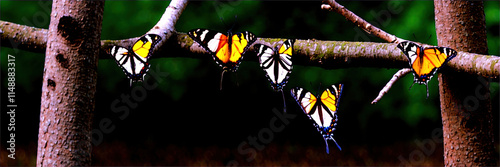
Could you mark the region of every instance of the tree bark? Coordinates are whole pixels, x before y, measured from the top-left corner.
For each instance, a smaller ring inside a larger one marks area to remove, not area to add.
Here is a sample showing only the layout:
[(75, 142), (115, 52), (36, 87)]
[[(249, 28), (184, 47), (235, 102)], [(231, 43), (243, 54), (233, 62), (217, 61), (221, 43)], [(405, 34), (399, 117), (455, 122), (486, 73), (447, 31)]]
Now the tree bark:
[[(486, 79), (480, 76), (471, 75), (466, 73), (448, 70), (439, 76), (439, 87), (442, 119), (443, 125), (444, 161), (446, 166), (493, 166), (497, 165), (498, 158), (494, 154), (494, 142), (489, 83)], [(452, 1), (434, 0), (435, 10), (436, 31), (439, 45), (453, 48), (459, 51), (463, 51), (482, 54), (487, 54), (487, 47), (484, 6), (482, 1)]]
[(38, 139), (37, 166), (86, 166), (91, 164), (91, 136), (92, 112), (95, 106), (95, 99), (98, 57), (100, 46), (100, 37), (103, 15), (104, 1), (74, 1), (54, 0), (52, 5), (51, 20), (49, 27), (42, 88), (40, 122)]

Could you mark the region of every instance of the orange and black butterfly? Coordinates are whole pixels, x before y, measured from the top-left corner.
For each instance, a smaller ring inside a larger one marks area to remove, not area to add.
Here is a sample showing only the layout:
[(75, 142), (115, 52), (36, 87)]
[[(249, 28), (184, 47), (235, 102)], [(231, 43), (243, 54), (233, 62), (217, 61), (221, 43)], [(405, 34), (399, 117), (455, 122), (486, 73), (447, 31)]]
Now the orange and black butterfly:
[(200, 45), (213, 56), (213, 58), (219, 65), (223, 70), (221, 77), (221, 84), (222, 82), (222, 77), (224, 72), (234, 72), (237, 70), (245, 52), (246, 52), (251, 44), (256, 41), (256, 36), (252, 33), (247, 31), (236, 33), (228, 32), (227, 35), (219, 32), (206, 29), (195, 29), (188, 32), (189, 36)]
[(423, 47), (415, 43), (409, 41), (405, 41), (398, 44), (398, 46), (407, 57), (409, 61), (409, 64), (413, 72), (414, 78), (414, 83), (425, 84), (427, 88), (427, 97), (429, 96), (428, 87), (427, 85), (429, 81), (438, 70), (445, 64), (452, 59), (457, 55), (456, 51), (450, 48), (444, 47)]

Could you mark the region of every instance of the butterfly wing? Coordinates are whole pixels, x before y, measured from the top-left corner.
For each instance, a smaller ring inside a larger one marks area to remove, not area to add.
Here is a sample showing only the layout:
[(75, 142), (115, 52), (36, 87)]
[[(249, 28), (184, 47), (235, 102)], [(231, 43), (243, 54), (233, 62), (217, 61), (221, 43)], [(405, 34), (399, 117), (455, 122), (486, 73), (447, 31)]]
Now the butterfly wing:
[(232, 49), (228, 51), (230, 52), (229, 60), (230, 61), (223, 65), (228, 69), (232, 71), (236, 71), (240, 64), (243, 57), (243, 54), (247, 51), (249, 47), (256, 39), (255, 35), (247, 31), (242, 32), (236, 33), (232, 35), (230, 43)]
[(418, 83), (422, 84), (428, 82), (441, 66), (456, 56), (457, 52), (452, 49), (443, 47), (430, 47), (424, 49), (422, 54), (416, 59), (418, 60), (413, 63), (412, 67), (414, 70), (418, 78), (416, 78)]
[(150, 55), (151, 57), (152, 49), (161, 39), (162, 38), (158, 35), (152, 34), (148, 34), (144, 36), (143, 36), (133, 45), (132, 49), (135, 54), (140, 57), (149, 59)]
[(321, 95), (320, 97), (321, 101), (321, 112), (318, 112), (316, 117), (314, 114), (312, 118), (317, 117), (322, 121), (321, 127), (320, 125), (320, 130), (323, 135), (330, 136), (332, 135), (332, 133), (335, 129), (337, 118), (337, 114), (338, 104), (341, 93), (343, 86), (343, 84), (339, 84), (338, 86), (334, 85), (329, 86)]
[(195, 41), (203, 47), (206, 51), (210, 53), (217, 62), (221, 66), (229, 61), (230, 54), (229, 49), (229, 43), (228, 38), (226, 35), (219, 32), (206, 29), (196, 29), (188, 32), (188, 35)]
[(421, 51), (421, 47), (419, 45), (409, 41), (404, 41), (399, 44), (398, 43), (398, 48), (407, 56), (409, 63), (410, 66), (413, 67), (413, 64), (419, 55)]
[(256, 44), (255, 46), (254, 44), (254, 48), (257, 52), (257, 55), (259, 59), (260, 67), (266, 72), (266, 76), (271, 83), (274, 89), (274, 87), (276, 80), (273, 74), (274, 74), (274, 67), (275, 63), (274, 50), (270, 47), (266, 45), (260, 44)]
[[(338, 120), (337, 115), (338, 106), (343, 87), (343, 84), (339, 84), (338, 86), (334, 85), (329, 86), (322, 94), (320, 98), (321, 100), (322, 107), (321, 112), (322, 110), (321, 115), (318, 114), (320, 118), (323, 122), (323, 125), (318, 127), (318, 131), (322, 134), (325, 141), (326, 144), (328, 139), (334, 141), (340, 151), (342, 149), (334, 139), (333, 137), (333, 133), (336, 129), (337, 121)], [(328, 145), (327, 143), (327, 153), (329, 152)]]
[(314, 109), (317, 101), (317, 98), (310, 92), (302, 88), (298, 87), (291, 89), (291, 93), (294, 98), (301, 108), (306, 115), (309, 115), (312, 114), (310, 113), (316, 111), (312, 109)]
[(338, 86), (334, 85), (329, 86), (322, 94), (321, 97), (321, 101), (330, 112), (336, 112), (337, 110), (338, 104), (342, 91), (343, 88), (343, 84), (339, 84)]
[(149, 63), (147, 63), (147, 59), (142, 57), (137, 56), (124, 47), (117, 46), (113, 46), (111, 49), (111, 54), (113, 58), (114, 58), (116, 62), (122, 69), (127, 76), (127, 77), (133, 81), (143, 80), (142, 79), (143, 75), (146, 73), (149, 68)]
[(282, 54), (286, 55), (291, 56), (293, 51), (293, 45), (295, 41), (295, 39), (290, 39), (286, 40), (280, 48), (279, 50), (279, 54)]
[(188, 35), (201, 46), (208, 52), (211, 54), (214, 54), (218, 52), (221, 48), (226, 47), (227, 49), (227, 36), (219, 32), (206, 29), (195, 29), (188, 32)]

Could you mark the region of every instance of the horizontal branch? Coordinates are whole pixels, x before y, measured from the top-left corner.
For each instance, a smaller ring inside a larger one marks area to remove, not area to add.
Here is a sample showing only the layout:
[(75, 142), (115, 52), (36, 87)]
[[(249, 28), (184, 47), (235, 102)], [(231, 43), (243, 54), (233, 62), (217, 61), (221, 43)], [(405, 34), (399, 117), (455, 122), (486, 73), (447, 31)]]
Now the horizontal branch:
[[(318, 66), (323, 68), (330, 69), (355, 67), (403, 68), (408, 66), (407, 58), (403, 54), (396, 46), (396, 44), (386, 43), (360, 42), (330, 41), (313, 40), (297, 40), (294, 45), (294, 64)], [(45, 29), (35, 28), (8, 22), (0, 21), (0, 28), (4, 33), (1, 34), (1, 46), (14, 48), (41, 53), (45, 53), (47, 30)], [(492, 78), (498, 78), (500, 75), (500, 57), (496, 56), (486, 55), (464, 52), (458, 52), (457, 57), (451, 60), (447, 65), (453, 70), (482, 76)], [(187, 35), (184, 33), (173, 32), (172, 37), (156, 52), (154, 57), (191, 57), (200, 58), (201, 55), (206, 55), (206, 52)], [(139, 37), (120, 40), (101, 40), (101, 53), (100, 58), (111, 58), (103, 51), (113, 45), (117, 45), (126, 47), (132, 45)], [(285, 39), (273, 38), (258, 38), (255, 43), (262, 43), (274, 46)], [(248, 56), (244, 60), (258, 60), (252, 56)], [(250, 46), (250, 52), (254, 49)]]
[(9, 47), (14, 49), (18, 49), (25, 50), (38, 53), (45, 53), (47, 40), (48, 30), (46, 29), (37, 28), (4, 21), (0, 21), (0, 28), (2, 32), (1, 37), (0, 45), (3, 47)]

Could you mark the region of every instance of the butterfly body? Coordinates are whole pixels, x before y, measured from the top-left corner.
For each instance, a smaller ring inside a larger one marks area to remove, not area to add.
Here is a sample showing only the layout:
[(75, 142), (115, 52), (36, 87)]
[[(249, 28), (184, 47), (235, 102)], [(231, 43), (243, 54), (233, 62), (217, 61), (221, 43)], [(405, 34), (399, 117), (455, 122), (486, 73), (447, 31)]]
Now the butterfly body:
[(336, 129), (338, 119), (337, 116), (338, 104), (343, 88), (343, 84), (337, 85), (332, 85), (327, 88), (321, 95), (315, 96), (310, 92), (309, 92), (304, 89), (299, 87), (291, 89), (291, 93), (303, 111), (314, 123), (314, 125), (323, 137), (327, 146), (327, 153), (329, 153), (328, 145), (327, 140), (331, 140), (334, 141), (338, 148), (341, 149), (340, 147), (333, 138), (333, 133)]
[(131, 81), (131, 82), (142, 81), (144, 76), (149, 69), (150, 65), (148, 61), (151, 55), (152, 50), (157, 43), (161, 40), (160, 36), (153, 34), (148, 34), (143, 36), (136, 41), (133, 46), (127, 48), (119, 46), (114, 46), (110, 48), (109, 52), (116, 62), (122, 69), (127, 76)]
[(257, 56), (259, 57), (260, 67), (266, 72), (266, 76), (271, 83), (271, 87), (276, 91), (282, 90), (284, 86), (285, 86), (293, 68), (291, 59), (293, 48), (294, 39), (289, 39), (284, 42), (280, 47), (277, 46), (273, 49), (267, 45), (259, 44), (254, 45), (254, 47), (257, 52)]

